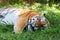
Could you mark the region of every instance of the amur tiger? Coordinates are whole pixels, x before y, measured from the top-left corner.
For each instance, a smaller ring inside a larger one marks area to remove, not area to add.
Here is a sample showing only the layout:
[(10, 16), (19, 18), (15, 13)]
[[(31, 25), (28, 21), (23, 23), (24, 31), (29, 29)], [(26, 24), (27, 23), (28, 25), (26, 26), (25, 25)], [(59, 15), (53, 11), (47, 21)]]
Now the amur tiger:
[(30, 31), (33, 31), (34, 29), (34, 31), (38, 29), (39, 28), (44, 27), (42, 26), (46, 27), (50, 26), (50, 24), (46, 17), (45, 18), (45, 14), (42, 14), (37, 12), (33, 10), (24, 9), (16, 8), (1, 8), (0, 11), (0, 24), (12, 25), (13, 23), (14, 26), (13, 31), (16, 33), (18, 33), (22, 31), (22, 29), (23, 31), (25, 27), (26, 28)]

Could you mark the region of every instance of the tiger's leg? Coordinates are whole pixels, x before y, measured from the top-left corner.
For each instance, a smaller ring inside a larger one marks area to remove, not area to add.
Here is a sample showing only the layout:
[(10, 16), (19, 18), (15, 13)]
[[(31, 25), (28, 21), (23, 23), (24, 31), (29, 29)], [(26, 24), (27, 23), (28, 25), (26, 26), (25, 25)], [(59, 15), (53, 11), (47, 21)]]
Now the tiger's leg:
[(14, 33), (19, 33), (20, 32), (21, 33), (23, 29), (22, 27), (18, 26), (18, 24), (16, 25), (14, 25)]
[(18, 18), (14, 26), (14, 31), (15, 33), (19, 33), (20, 31), (20, 34), (25, 27), (27, 20), (26, 18), (20, 18), (22, 17)]

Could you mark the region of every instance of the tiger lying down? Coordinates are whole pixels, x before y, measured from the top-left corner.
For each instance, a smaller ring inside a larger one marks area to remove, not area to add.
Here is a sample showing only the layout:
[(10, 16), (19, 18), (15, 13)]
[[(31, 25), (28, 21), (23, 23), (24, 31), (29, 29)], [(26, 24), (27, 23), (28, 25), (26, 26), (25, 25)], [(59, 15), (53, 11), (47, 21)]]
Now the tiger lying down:
[(45, 14), (42, 14), (37, 12), (33, 10), (22, 9), (16, 8), (2, 8), (4, 9), (0, 9), (0, 24), (4, 24), (9, 25), (13, 24), (14, 26), (13, 31), (16, 33), (18, 33), (25, 29), (25, 28), (30, 31), (35, 31), (40, 28), (43, 27), (49, 27), (50, 25), (49, 21), (46, 19)]

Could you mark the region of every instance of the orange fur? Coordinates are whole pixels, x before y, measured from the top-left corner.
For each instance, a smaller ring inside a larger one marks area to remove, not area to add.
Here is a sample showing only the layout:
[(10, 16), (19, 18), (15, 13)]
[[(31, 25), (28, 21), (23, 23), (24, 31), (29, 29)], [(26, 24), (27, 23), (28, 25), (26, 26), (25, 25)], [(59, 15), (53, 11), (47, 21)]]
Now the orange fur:
[[(42, 15), (37, 12), (32, 10), (20, 9), (21, 11), (19, 17), (16, 22), (16, 27), (17, 25), (16, 32), (22, 31), (25, 27), (26, 24), (29, 18), (30, 20), (33, 16), (38, 15)], [(46, 24), (48, 24), (49, 26), (49, 23), (47, 19), (45, 22), (41, 22), (38, 20), (37, 19), (37, 24), (40, 26)]]

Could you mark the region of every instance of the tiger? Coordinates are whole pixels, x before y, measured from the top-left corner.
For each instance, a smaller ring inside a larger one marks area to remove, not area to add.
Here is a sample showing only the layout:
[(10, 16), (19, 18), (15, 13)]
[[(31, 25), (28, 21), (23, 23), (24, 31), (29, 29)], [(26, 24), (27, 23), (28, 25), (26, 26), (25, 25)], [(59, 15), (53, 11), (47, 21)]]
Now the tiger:
[(35, 31), (44, 26), (45, 27), (49, 27), (50, 26), (50, 22), (48, 20), (45, 16), (45, 14), (40, 13), (34, 10), (26, 9), (21, 8), (23, 9), (20, 8), (0, 8), (0, 24), (13, 25), (13, 32), (16, 33), (22, 32), (25, 28), (30, 31)]

